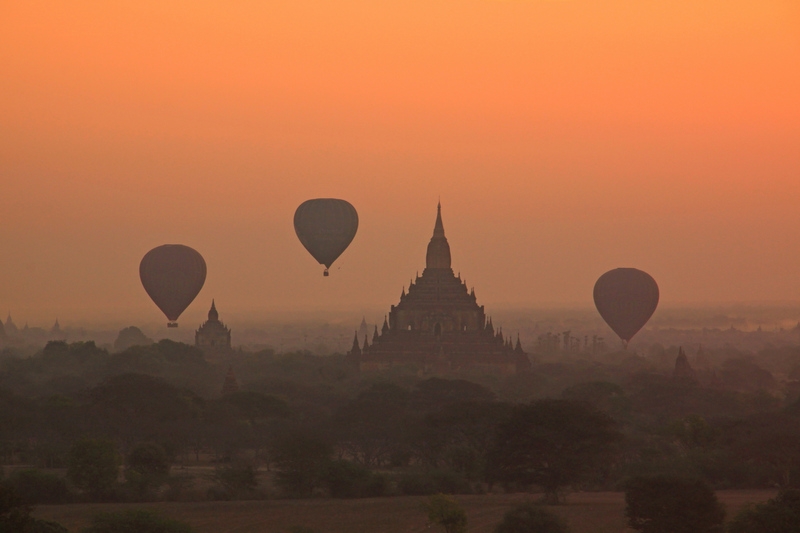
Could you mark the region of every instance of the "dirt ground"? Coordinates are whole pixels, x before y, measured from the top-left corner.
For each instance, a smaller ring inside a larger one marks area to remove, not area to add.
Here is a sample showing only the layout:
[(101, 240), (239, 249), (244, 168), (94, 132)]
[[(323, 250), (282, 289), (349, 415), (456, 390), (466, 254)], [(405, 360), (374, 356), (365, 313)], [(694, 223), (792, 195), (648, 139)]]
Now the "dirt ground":
[[(124, 504), (87, 504), (37, 507), (35, 516), (58, 521), (74, 533), (89, 524), (92, 514), (131, 508), (152, 509), (166, 516), (187, 522), (199, 533), (285, 533), (293, 526), (304, 526), (320, 533), (416, 533), (437, 531), (428, 527), (425, 514), (421, 508), (424, 497), (395, 497), (352, 500), (318, 499), (306, 500), (274, 500), (226, 502)], [(598, 493), (575, 493), (568, 495), (567, 504), (548, 508), (567, 519), (573, 533), (621, 533), (626, 531), (624, 513), (624, 493), (602, 492)], [(506, 511), (518, 503), (539, 497), (537, 495), (523, 494), (502, 495), (488, 494), (455, 497), (468, 512), (468, 532), (473, 533), (491, 533)], [(717, 496), (726, 506), (728, 518), (734, 516), (742, 506), (772, 498), (776, 491), (720, 491)]]

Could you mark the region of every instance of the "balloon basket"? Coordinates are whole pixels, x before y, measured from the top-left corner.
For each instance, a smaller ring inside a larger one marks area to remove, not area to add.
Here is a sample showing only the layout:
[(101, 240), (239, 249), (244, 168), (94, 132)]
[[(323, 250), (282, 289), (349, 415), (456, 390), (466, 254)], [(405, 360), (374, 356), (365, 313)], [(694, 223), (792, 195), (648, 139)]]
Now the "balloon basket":
[(327, 268), (326, 268), (323, 273), (324, 278), (329, 276), (329, 272)]
[(178, 327), (178, 323), (176, 322), (168, 322), (167, 325), (168, 328), (176, 328)]

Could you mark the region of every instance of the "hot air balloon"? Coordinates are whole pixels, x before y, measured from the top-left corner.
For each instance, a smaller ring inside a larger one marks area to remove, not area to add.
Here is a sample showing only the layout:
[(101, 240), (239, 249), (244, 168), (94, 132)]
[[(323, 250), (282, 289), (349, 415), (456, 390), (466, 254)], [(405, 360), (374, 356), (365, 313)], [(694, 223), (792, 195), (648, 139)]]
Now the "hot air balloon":
[(649, 274), (634, 268), (618, 268), (609, 271), (602, 275), (595, 284), (593, 294), (596, 307), (600, 315), (611, 328), (623, 341), (625, 348), (634, 335), (645, 325), (656, 309), (659, 298), (659, 291), (657, 283)]
[(194, 299), (203, 287), (207, 272), (205, 260), (196, 250), (184, 245), (162, 245), (151, 250), (142, 258), (139, 268), (141, 282), (146, 292), (168, 319), (167, 327), (178, 327), (177, 320), (180, 315)]
[(328, 270), (333, 262), (340, 256), (353, 240), (358, 228), (358, 215), (355, 209), (349, 202), (339, 199), (325, 198), (307, 200), (298, 207), (294, 216), (294, 227), (299, 240), (306, 249), (318, 262), (326, 267), (323, 276), (329, 276)]

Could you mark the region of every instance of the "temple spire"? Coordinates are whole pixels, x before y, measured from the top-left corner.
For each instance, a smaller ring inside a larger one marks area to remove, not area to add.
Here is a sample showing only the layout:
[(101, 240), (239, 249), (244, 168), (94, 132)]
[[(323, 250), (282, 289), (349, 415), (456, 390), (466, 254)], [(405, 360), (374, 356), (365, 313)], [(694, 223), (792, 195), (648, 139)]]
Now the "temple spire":
[(437, 206), (437, 216), (434, 229), (433, 236), (434, 238), (439, 237), (444, 238), (445, 236), (441, 213), (441, 203), (439, 202)]
[(358, 333), (356, 330), (354, 337), (353, 344), (350, 353), (352, 355), (361, 355), (361, 349), (359, 345), (358, 337)]
[(441, 204), (437, 204), (437, 216), (432, 237), (428, 245), (426, 257), (426, 268), (437, 269), (450, 269), (451, 265), (451, 256), (449, 244), (445, 236), (441, 213)]
[(211, 307), (208, 313), (208, 320), (213, 321), (219, 320), (219, 316), (215, 306), (215, 302), (213, 298), (212, 301)]

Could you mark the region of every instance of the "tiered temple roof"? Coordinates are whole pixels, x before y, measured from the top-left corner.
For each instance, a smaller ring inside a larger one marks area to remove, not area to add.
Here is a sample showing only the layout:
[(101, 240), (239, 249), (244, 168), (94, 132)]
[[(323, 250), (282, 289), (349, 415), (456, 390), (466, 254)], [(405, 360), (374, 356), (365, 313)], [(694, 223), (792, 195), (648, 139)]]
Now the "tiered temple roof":
[(403, 287), (399, 303), (391, 308), (380, 331), (375, 331), (371, 346), (366, 337), (362, 347), (357, 334), (349, 356), (363, 371), (380, 370), (398, 366), (412, 366), (422, 373), (479, 373), (510, 374), (530, 369), (530, 362), (518, 339), (515, 347), (510, 338), (504, 336), (501, 329), (495, 330), (491, 320), (486, 318), (483, 306), (478, 306), (474, 288), (469, 289), (466, 282), (452, 271), (450, 247), (445, 235), (439, 204), (433, 235), (427, 247), (426, 266), (422, 274), (411, 281), (407, 292)]

